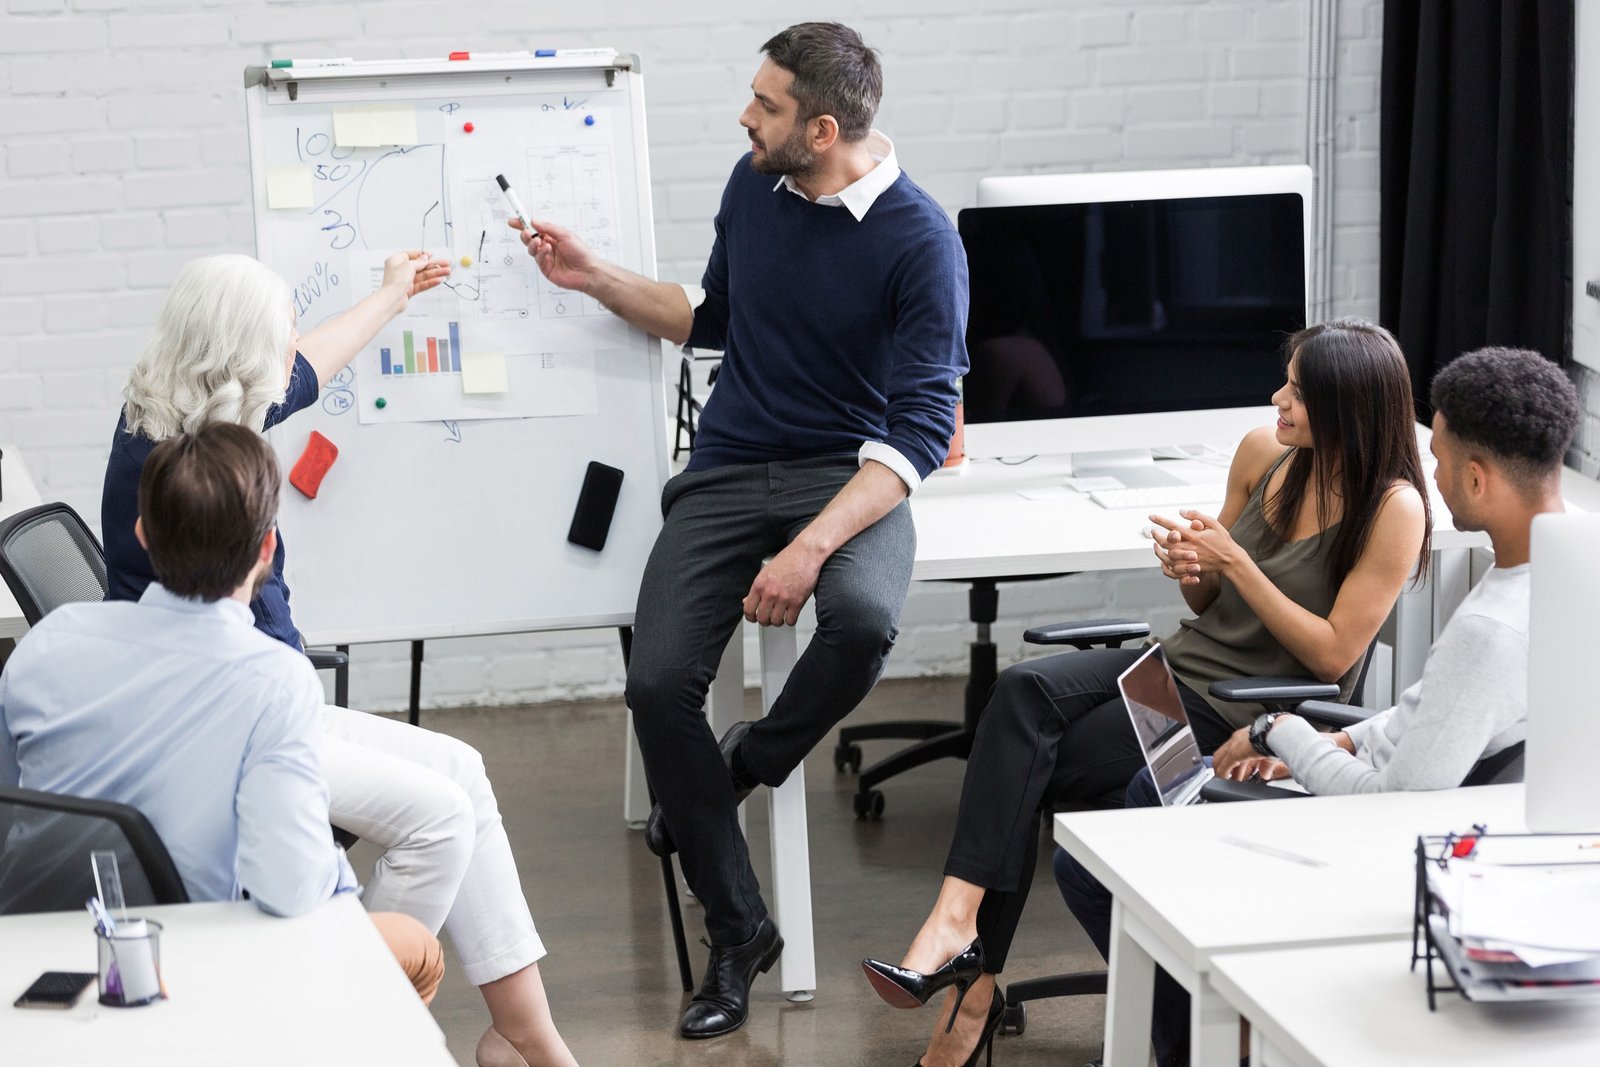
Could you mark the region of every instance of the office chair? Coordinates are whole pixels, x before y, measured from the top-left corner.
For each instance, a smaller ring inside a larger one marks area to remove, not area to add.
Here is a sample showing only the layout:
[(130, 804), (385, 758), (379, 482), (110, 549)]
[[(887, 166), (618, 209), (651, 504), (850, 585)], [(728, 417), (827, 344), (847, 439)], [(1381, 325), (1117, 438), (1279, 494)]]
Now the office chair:
[[(72, 507), (57, 501), (28, 509), (0, 521), (0, 573), (16, 599), (26, 621), (33, 626), (50, 611), (66, 603), (104, 600), (108, 587), (107, 571), (101, 544)], [(305, 652), (315, 668), (337, 670), (342, 686), (349, 659), (344, 653), (330, 650), (309, 650)]]
[(0, 785), (0, 915), (80, 910), (88, 898), (97, 895), (89, 854), (106, 849), (116, 854), (126, 905), (133, 907), (157, 904), (188, 903), (189, 897), (173, 860), (151, 824), (136, 808), (118, 802), (80, 798)]
[[(681, 360), (677, 386), (677, 403), (672, 458), (675, 462), (683, 451), (692, 451), (697, 429), (697, 419), (702, 410), (702, 402), (694, 396), (692, 367), (696, 359), (695, 353), (686, 346)], [(720, 354), (713, 356), (717, 364), (710, 369), (707, 378), (708, 387), (714, 385), (720, 366)]]
[[(102, 546), (78, 514), (67, 504), (56, 501), (19, 512), (0, 522), (0, 574), (14, 596), (26, 621), (31, 627), (52, 610), (66, 603), (103, 601), (108, 590), (107, 570)], [(341, 696), (347, 686), (348, 658), (343, 652), (327, 650), (305, 650), (315, 669), (335, 669)], [(332, 833), (341, 846), (348, 849), (357, 838), (337, 828)]]
[[(885, 809), (885, 797), (875, 786), (910, 769), (944, 758), (968, 759), (980, 716), (998, 675), (997, 649), (991, 639), (990, 626), (998, 619), (998, 581), (1033, 581), (1063, 576), (1058, 573), (969, 580), (969, 617), (976, 627), (975, 640), (970, 644), (968, 681), (964, 693), (963, 718), (959, 721), (922, 719), (879, 722), (840, 727), (834, 753), (834, 767), (839, 773), (860, 772), (853, 808), (858, 819), (880, 819)], [(909, 740), (915, 742), (863, 769), (862, 740)]]
[[(1329, 701), (1339, 696), (1340, 685), (1297, 678), (1257, 676), (1223, 681), (1211, 684), (1210, 694), (1233, 703), (1257, 703), (1272, 711), (1290, 711), (1313, 703), (1346, 714), (1347, 707)], [(1026, 1002), (1068, 996), (1105, 994), (1107, 986), (1107, 974), (1104, 968), (1024, 980), (1007, 984), (1000, 1032), (1021, 1035), (1026, 1029)], [(1025, 641), (1037, 644), (1069, 644), (1081, 650), (1097, 646), (1120, 647), (1125, 641), (1149, 637), (1148, 624), (1111, 619), (1103, 619), (1036, 627), (1026, 632)], [(1378, 642), (1375, 637), (1364, 655), (1353, 692), (1361, 692)], [(1086, 806), (1093, 808), (1113, 807), (1120, 798), (1109, 796), (1090, 801)], [(1283, 796), (1303, 795), (1266, 786), (1270, 792)]]

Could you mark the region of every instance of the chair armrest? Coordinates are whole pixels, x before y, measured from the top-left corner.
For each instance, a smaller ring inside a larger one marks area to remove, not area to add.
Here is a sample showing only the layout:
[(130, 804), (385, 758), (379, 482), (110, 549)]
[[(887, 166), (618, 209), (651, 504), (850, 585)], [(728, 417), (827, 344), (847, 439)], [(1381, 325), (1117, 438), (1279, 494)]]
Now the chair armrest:
[(1051, 624), (1030, 628), (1024, 633), (1024, 640), (1031, 644), (1049, 645), (1054, 644), (1069, 644), (1080, 649), (1101, 645), (1117, 648), (1125, 641), (1147, 638), (1151, 633), (1148, 623), (1116, 619), (1091, 619)]
[(1336, 683), (1323, 683), (1300, 678), (1261, 676), (1230, 679), (1212, 683), (1209, 688), (1210, 695), (1224, 701), (1234, 703), (1256, 703), (1292, 706), (1308, 700), (1325, 700), (1338, 697), (1340, 689)]
[(348, 656), (344, 653), (336, 650), (320, 649), (308, 649), (304, 652), (316, 670), (341, 668), (348, 664)]
[(1267, 782), (1258, 780), (1238, 781), (1218, 777), (1210, 780), (1202, 787), (1200, 795), (1204, 801), (1214, 803), (1297, 798), (1309, 795), (1297, 791), (1273, 786)]
[(1297, 708), (1295, 713), (1315, 724), (1336, 727), (1342, 729), (1359, 723), (1378, 713), (1375, 709), (1340, 704), (1322, 700), (1307, 700)]

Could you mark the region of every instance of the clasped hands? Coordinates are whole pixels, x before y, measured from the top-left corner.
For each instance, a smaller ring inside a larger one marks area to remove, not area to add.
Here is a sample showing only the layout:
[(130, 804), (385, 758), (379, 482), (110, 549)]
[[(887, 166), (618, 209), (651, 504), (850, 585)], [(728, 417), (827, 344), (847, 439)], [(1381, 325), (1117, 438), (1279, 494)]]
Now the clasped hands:
[(1198, 585), (1206, 574), (1224, 575), (1242, 555), (1242, 551), (1224, 526), (1214, 517), (1193, 509), (1180, 511), (1181, 522), (1153, 514), (1148, 517), (1156, 526), (1145, 531), (1155, 543), (1153, 549), (1164, 575), (1184, 585)]

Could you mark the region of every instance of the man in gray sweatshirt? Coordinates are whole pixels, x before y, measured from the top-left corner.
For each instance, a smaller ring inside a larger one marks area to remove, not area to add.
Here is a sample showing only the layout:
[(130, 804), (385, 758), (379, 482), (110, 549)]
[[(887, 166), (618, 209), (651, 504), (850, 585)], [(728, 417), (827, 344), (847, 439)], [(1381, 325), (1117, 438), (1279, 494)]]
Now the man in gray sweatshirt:
[[(1432, 383), (1432, 451), (1438, 462), (1434, 479), (1458, 529), (1485, 531), (1491, 539), (1497, 563), (1459, 605), (1431, 650), (1421, 679), (1403, 693), (1396, 705), (1339, 734), (1322, 734), (1294, 714), (1266, 713), (1225, 742), (1214, 754), (1214, 771), (1225, 778), (1293, 778), (1315, 795), (1454, 788), (1478, 761), (1524, 738), (1527, 696), (1530, 535), (1534, 515), (1564, 511), (1560, 483), (1563, 458), (1581, 413), (1575, 387), (1557, 366), (1533, 351), (1486, 347), (1458, 357), (1439, 372)], [(1067, 904), (1102, 954), (1108, 957), (1112, 895), (1063, 849), (1056, 850), (1055, 875)], [(1188, 1063), (1189, 995), (1163, 971), (1157, 970), (1152, 1034), (1159, 1067)], [(1146, 773), (1128, 788), (1128, 806), (1157, 805), (1159, 798)]]

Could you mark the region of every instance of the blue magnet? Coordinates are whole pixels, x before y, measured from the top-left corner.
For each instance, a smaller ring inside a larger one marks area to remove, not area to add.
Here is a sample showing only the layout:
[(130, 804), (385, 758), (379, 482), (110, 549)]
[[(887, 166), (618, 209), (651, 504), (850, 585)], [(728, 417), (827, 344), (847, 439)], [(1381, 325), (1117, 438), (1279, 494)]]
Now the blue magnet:
[(586, 115), (584, 119), (584, 124), (587, 126), (593, 126), (595, 123), (595, 118), (591, 115)]

